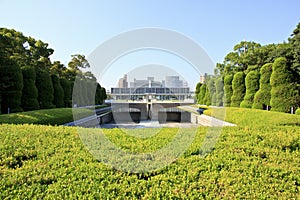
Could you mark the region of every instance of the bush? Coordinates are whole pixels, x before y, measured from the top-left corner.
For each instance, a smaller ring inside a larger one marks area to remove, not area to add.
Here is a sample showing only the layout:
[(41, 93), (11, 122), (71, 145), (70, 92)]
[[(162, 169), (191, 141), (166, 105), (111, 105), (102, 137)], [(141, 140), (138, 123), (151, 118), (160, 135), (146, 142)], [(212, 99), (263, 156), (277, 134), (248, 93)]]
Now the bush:
[(195, 92), (195, 96), (198, 97), (200, 90), (200, 88), (202, 84), (199, 82), (198, 82), (196, 86)]
[(272, 73), (272, 63), (267, 63), (261, 68), (260, 73), (261, 74), (260, 81), (260, 85), (259, 89), (256, 93), (254, 97), (254, 102), (252, 106), (252, 108), (260, 109), (264, 109), (264, 107), (268, 106), (268, 107), (270, 106), (271, 92), (270, 78)]
[(241, 102), (240, 107), (248, 108), (252, 108), (252, 106), (254, 99), (255, 93), (258, 91), (259, 87), (259, 79), (260, 77), (258, 72), (256, 71), (252, 71), (248, 73), (245, 80), (246, 89), (246, 93), (243, 101)]
[(72, 88), (71, 87), (71, 81), (70, 81), (65, 78), (61, 78), (60, 81), (62, 87), (64, 92), (64, 106), (66, 107), (70, 107), (72, 106), (71, 103), (72, 98), (71, 93)]
[(300, 115), (300, 108), (298, 108), (295, 113), (295, 114)]
[(57, 108), (61, 108), (64, 107), (64, 91), (60, 83), (60, 81), (57, 75), (51, 75), (52, 82), (54, 91), (54, 102), (53, 100), (54, 106), (55, 104)]
[(1, 105), (1, 109), (2, 113), (8, 113), (8, 108), (10, 112), (18, 112), (22, 111), (21, 105), (21, 101), (23, 85), (23, 78), (21, 68), (16, 65), (7, 65), (5, 66), (0, 66), (0, 80), (1, 86), (0, 91), (2, 98)]
[(216, 106), (223, 106), (224, 92), (224, 86), (223, 79), (220, 75), (219, 79), (218, 77), (215, 84), (216, 92)]
[(230, 106), (231, 104), (231, 98), (233, 93), (232, 86), (233, 75), (231, 73), (230, 75), (226, 75), (224, 78), (224, 102), (225, 106)]
[(200, 91), (198, 95), (198, 103), (201, 104), (205, 104), (204, 101), (205, 96), (206, 92), (206, 84), (202, 84), (200, 88)]
[(24, 86), (22, 92), (22, 98), (21, 100), (22, 104), (22, 108), (26, 111), (35, 110), (39, 109), (39, 104), (37, 99), (38, 97), (38, 92), (37, 88), (35, 84), (36, 76), (35, 68), (31, 66), (27, 66), (20, 68), (22, 69), (23, 79), (23, 84)]
[(55, 107), (53, 103), (54, 97), (53, 95), (54, 91), (52, 81), (48, 71), (40, 70), (38, 71), (37, 72), (36, 85), (38, 89), (38, 99), (40, 106), (41, 109), (53, 108)]
[(286, 58), (281, 57), (276, 59), (273, 65), (273, 67), (271, 76), (270, 81), (272, 89), (271, 90), (271, 110), (275, 111), (284, 112), (290, 112), (291, 107), (296, 107), (298, 102), (297, 103), (299, 96), (297, 86), (297, 85), (293, 80), (293, 76), (291, 72), (288, 67)]
[(241, 102), (243, 101), (245, 94), (245, 76), (244, 72), (237, 72), (234, 76), (232, 82), (233, 96), (232, 94), (231, 101), (231, 106), (234, 107), (239, 107)]

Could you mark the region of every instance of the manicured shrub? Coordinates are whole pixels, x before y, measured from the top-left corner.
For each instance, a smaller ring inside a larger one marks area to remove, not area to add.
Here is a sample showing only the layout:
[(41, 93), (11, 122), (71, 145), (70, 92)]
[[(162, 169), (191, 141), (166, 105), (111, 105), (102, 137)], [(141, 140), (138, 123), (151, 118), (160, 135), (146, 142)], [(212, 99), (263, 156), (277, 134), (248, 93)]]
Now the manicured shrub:
[(97, 83), (96, 94), (95, 99), (95, 103), (96, 105), (100, 105), (103, 104), (104, 100), (107, 98), (105, 88), (101, 87), (99, 83)]
[(60, 83), (60, 80), (58, 76), (54, 74), (52, 75), (51, 76), (54, 92), (54, 98), (53, 102), (54, 104), (57, 108), (61, 108), (64, 107), (64, 91)]
[(232, 83), (233, 94), (231, 98), (231, 106), (234, 107), (239, 107), (241, 102), (243, 101), (245, 94), (245, 76), (244, 72), (238, 72), (234, 75)]
[(211, 104), (211, 96), (209, 86), (209, 84), (207, 84), (205, 89), (206, 89), (204, 98), (203, 103), (204, 104), (208, 106), (212, 105)]
[(40, 106), (41, 109), (53, 108), (55, 107), (53, 103), (54, 97), (53, 92), (54, 94), (54, 91), (52, 81), (48, 71), (42, 70), (38, 70), (37, 73), (36, 81), (36, 85), (38, 89), (38, 99)]
[(2, 97), (1, 106), (1, 110), (4, 115), (4, 113), (13, 112), (17, 112), (22, 111), (21, 105), (21, 101), (23, 85), (23, 78), (21, 68), (16, 65), (7, 65), (5, 66), (0, 66), (0, 81), (1, 85), (0, 92)]
[(22, 107), (24, 110), (25, 111), (35, 110), (39, 109), (39, 104), (37, 99), (38, 97), (38, 92), (37, 88), (35, 84), (36, 76), (35, 68), (31, 66), (25, 66), (20, 69), (22, 69), (23, 79), (23, 84), (24, 86), (22, 92), (22, 97), (21, 101), (22, 103)]
[(271, 102), (270, 100), (271, 106), (271, 110), (273, 111), (286, 112), (290, 112), (291, 107), (296, 107), (298, 102), (297, 103), (299, 96), (297, 86), (297, 85), (293, 80), (293, 76), (291, 72), (288, 67), (286, 58), (280, 57), (275, 60), (273, 65), (272, 72), (270, 80), (271, 86)]
[(224, 102), (225, 106), (230, 106), (231, 104), (231, 98), (233, 93), (232, 86), (233, 75), (231, 73), (230, 75), (226, 75), (224, 78)]
[(259, 89), (259, 80), (260, 76), (259, 72), (255, 71), (252, 71), (248, 73), (245, 79), (246, 93), (243, 101), (241, 102), (240, 107), (248, 108), (252, 108), (252, 106), (254, 99), (255, 94)]
[(72, 91), (71, 85), (71, 81), (70, 81), (65, 78), (61, 78), (60, 81), (60, 83), (63, 89), (64, 93), (64, 107), (69, 107), (73, 106), (71, 104), (71, 99), (72, 101), (71, 96), (72, 98), (71, 93), (71, 89)]
[(252, 106), (252, 108), (261, 109), (269, 109), (271, 96), (271, 90), (270, 79), (272, 72), (272, 63), (267, 63), (261, 68), (260, 73), (260, 85), (259, 89), (256, 93), (254, 97), (254, 102)]
[(204, 104), (204, 100), (206, 92), (206, 86), (207, 88), (206, 84), (202, 84), (200, 88), (200, 91), (198, 95), (198, 103), (200, 104)]
[(295, 113), (295, 114), (300, 115), (300, 108), (298, 108)]
[(221, 77), (217, 78), (215, 85), (216, 91), (216, 106), (223, 106), (224, 92), (224, 88), (223, 77), (219, 76)]
[(200, 90), (200, 88), (202, 84), (199, 82), (198, 82), (196, 86), (195, 93), (196, 99), (197, 97), (197, 103), (198, 101), (198, 97)]

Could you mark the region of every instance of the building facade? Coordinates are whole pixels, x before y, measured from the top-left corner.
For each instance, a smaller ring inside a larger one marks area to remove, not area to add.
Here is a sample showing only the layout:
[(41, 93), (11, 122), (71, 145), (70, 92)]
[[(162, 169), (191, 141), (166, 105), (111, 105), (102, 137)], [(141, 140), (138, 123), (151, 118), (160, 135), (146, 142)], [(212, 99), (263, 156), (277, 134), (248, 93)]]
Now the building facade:
[(179, 76), (167, 76), (165, 80), (161, 81), (155, 81), (153, 77), (148, 77), (147, 80), (140, 80), (134, 79), (134, 81), (130, 83), (130, 88), (121, 87), (115, 88), (111, 88), (111, 95), (113, 99), (118, 100), (144, 101), (155, 100), (161, 101), (168, 100), (180, 100), (182, 101), (186, 99), (190, 98), (191, 95), (190, 88), (185, 85), (183, 81), (179, 79)]

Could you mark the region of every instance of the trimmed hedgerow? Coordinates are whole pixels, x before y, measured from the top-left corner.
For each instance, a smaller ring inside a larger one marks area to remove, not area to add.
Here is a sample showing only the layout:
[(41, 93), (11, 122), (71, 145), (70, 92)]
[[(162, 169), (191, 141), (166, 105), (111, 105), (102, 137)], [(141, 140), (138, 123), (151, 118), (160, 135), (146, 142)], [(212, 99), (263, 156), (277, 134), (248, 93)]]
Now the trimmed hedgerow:
[(20, 69), (22, 69), (23, 79), (23, 84), (24, 86), (22, 92), (22, 98), (21, 100), (22, 104), (22, 108), (26, 111), (35, 110), (39, 109), (39, 104), (37, 99), (38, 97), (38, 92), (37, 88), (35, 84), (36, 76), (35, 68), (31, 66), (25, 66)]
[(243, 101), (245, 94), (245, 76), (244, 72), (237, 72), (234, 76), (232, 82), (233, 96), (232, 94), (231, 101), (231, 106), (234, 107), (239, 107), (241, 102)]
[(259, 80), (260, 76), (259, 72), (255, 71), (252, 71), (248, 73), (245, 79), (246, 93), (243, 101), (241, 102), (240, 107), (249, 108), (251, 108), (253, 103), (255, 94), (259, 89)]
[(224, 102), (225, 106), (230, 106), (231, 104), (231, 98), (233, 94), (232, 84), (233, 76), (231, 73), (230, 75), (226, 75), (224, 78)]
[(38, 99), (40, 106), (41, 109), (53, 108), (55, 107), (53, 103), (54, 97), (53, 92), (54, 94), (54, 91), (52, 81), (50, 76), (48, 72), (43, 70), (38, 70), (37, 72), (36, 85), (38, 89)]

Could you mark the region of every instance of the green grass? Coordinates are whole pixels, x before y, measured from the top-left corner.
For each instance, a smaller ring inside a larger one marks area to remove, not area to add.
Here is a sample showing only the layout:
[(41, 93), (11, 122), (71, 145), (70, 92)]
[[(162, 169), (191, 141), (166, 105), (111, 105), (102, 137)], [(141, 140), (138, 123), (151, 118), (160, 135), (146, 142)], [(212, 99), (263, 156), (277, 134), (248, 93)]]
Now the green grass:
[[(0, 124), (8, 123), (9, 124), (33, 124), (54, 125), (59, 125), (67, 123), (73, 121), (73, 117), (72, 108), (56, 108), (54, 109), (48, 109), (32, 111), (16, 113), (8, 114), (4, 114), (0, 115)], [(73, 110), (76, 116), (85, 117), (93, 114), (93, 111), (86, 109), (82, 108), (78, 108)]]
[[(235, 127), (224, 127), (220, 136), (212, 152), (203, 158), (198, 155), (205, 136), (209, 129), (205, 127), (198, 127), (193, 143), (179, 159), (166, 167), (154, 172), (140, 174), (128, 173), (112, 169), (98, 161), (91, 155), (80, 139), (83, 133), (78, 131), (89, 130), (91, 134), (97, 129), (87, 129), (72, 127), (57, 127), (41, 125), (16, 125), (4, 124), (0, 125), (0, 199), (115, 199), (206, 199), (300, 199), (300, 149), (299, 116), (258, 110), (235, 108), (227, 108), (226, 113), (226, 120), (239, 125)], [(120, 148), (127, 152), (142, 152), (146, 153), (159, 149), (169, 143), (175, 136), (178, 129), (170, 128), (159, 129), (132, 130), (128, 135), (119, 129), (102, 129), (105, 135)], [(149, 134), (148, 138), (140, 137), (145, 134)]]

